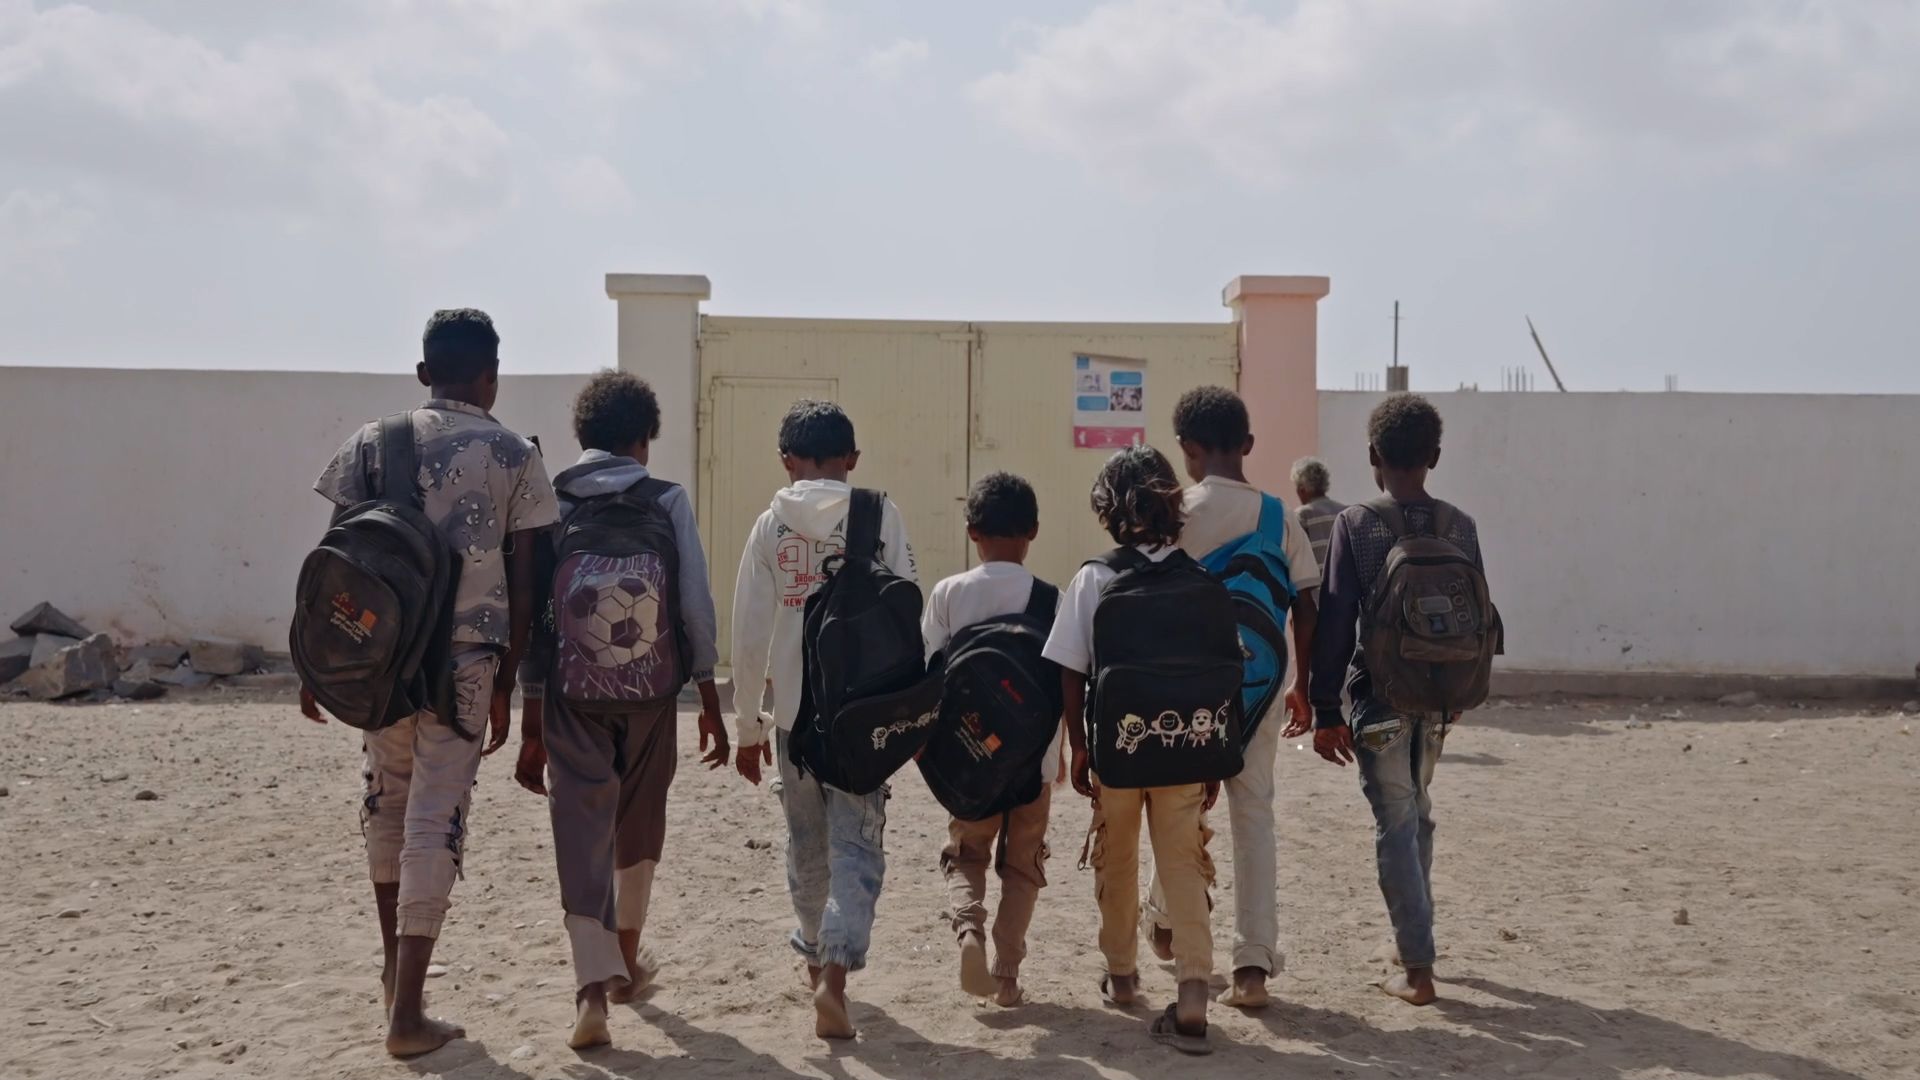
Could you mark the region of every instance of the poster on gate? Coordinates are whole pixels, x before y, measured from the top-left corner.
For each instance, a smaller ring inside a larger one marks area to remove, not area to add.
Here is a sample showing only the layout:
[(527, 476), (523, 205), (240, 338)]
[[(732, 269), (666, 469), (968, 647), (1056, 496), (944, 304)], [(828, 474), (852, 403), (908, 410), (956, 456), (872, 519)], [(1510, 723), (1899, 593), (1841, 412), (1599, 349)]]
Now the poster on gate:
[(1146, 390), (1145, 361), (1077, 353), (1074, 357), (1072, 432), (1073, 447), (1081, 449), (1118, 449), (1145, 443)]

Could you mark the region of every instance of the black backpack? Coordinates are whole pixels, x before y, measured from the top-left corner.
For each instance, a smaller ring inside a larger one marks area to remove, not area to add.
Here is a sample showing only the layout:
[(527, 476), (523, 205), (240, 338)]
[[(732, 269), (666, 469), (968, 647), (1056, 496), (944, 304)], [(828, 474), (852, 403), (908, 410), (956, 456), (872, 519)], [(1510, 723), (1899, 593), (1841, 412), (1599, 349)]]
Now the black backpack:
[[(676, 485), (649, 476), (620, 492), (583, 499), (567, 515), (559, 528), (553, 559), (551, 616), (554, 641), (550, 692), (577, 707), (610, 712), (629, 711), (676, 696), (687, 680), (686, 643), (679, 592), (680, 556), (673, 524), (659, 500)], [(595, 463), (563, 471), (555, 486), (563, 486), (571, 477), (603, 467)]]
[(922, 599), (918, 585), (896, 575), (877, 557), (884, 495), (865, 489), (854, 489), (846, 525), (844, 552), (822, 564), (827, 581), (805, 602), (802, 637), (803, 689), (790, 746), (791, 762), (823, 783), (860, 796), (877, 790), (926, 744), (937, 718), (940, 689), (938, 671), (929, 676), (920, 626)]
[(431, 710), (470, 739), (478, 736), (460, 729), (454, 707), (450, 650), (452, 610), (460, 563), (420, 504), (412, 412), (388, 416), (379, 421), (380, 457), (379, 484), (369, 499), (339, 511), (318, 545), (304, 560), (298, 578), (289, 641), (291, 657), (303, 684), (326, 711), (348, 725), (369, 730), (382, 729), (422, 710)]
[(1063, 701), (1059, 666), (1041, 656), (1057, 610), (1059, 591), (1036, 578), (1024, 611), (976, 622), (956, 632), (946, 649), (939, 721), (917, 763), (932, 794), (956, 819), (982, 821), (1032, 801), (1040, 795), (1042, 762), (1059, 728)]
[(1224, 780), (1238, 774), (1243, 764), (1242, 701), (1243, 665), (1234, 602), (1227, 588), (1180, 549), (1157, 563), (1129, 546), (1112, 552), (1098, 560), (1117, 572), (1103, 590), (1094, 614), (1094, 670), (1086, 720), (1092, 767), (1102, 786), (1121, 788), (1163, 787)]

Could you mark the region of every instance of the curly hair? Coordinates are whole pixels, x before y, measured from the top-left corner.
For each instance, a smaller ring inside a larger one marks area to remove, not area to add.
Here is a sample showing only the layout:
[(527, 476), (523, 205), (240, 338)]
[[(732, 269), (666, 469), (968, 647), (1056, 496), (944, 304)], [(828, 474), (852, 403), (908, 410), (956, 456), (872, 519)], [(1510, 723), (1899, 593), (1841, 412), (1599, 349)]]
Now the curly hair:
[(491, 319), (484, 311), (470, 308), (436, 310), (428, 321), (422, 337), (423, 360), (430, 378), (437, 384), (454, 385), (469, 383), (497, 371), (499, 336)]
[(628, 372), (606, 369), (595, 374), (576, 397), (573, 410), (573, 430), (582, 448), (609, 451), (627, 448), (638, 442), (651, 442), (660, 435), (661, 413), (656, 394), (646, 381)]
[(1183, 526), (1181, 488), (1169, 460), (1157, 450), (1147, 445), (1137, 445), (1117, 452), (1107, 460), (1094, 482), (1090, 495), (1091, 507), (1112, 538), (1122, 545), (1168, 546), (1177, 543)]
[(846, 457), (857, 452), (854, 428), (850, 418), (843, 408), (836, 403), (803, 398), (793, 404), (781, 423), (778, 438), (778, 449), (781, 454), (816, 462)]
[(1218, 386), (1204, 386), (1189, 391), (1179, 399), (1173, 413), (1173, 426), (1177, 438), (1197, 445), (1209, 451), (1238, 451), (1244, 446), (1250, 434), (1250, 418), (1244, 402), (1234, 391)]
[(984, 476), (973, 485), (965, 503), (966, 522), (969, 528), (986, 537), (1015, 538), (1030, 536), (1038, 526), (1037, 498), (1031, 485), (1025, 479), (1001, 470)]
[(1291, 467), (1291, 478), (1297, 490), (1309, 493), (1316, 497), (1326, 496), (1330, 488), (1330, 473), (1325, 463), (1316, 457), (1309, 456), (1297, 460)]
[(1428, 466), (1440, 447), (1443, 424), (1439, 413), (1427, 399), (1417, 394), (1403, 392), (1390, 395), (1373, 409), (1367, 425), (1368, 440), (1385, 466), (1408, 469)]

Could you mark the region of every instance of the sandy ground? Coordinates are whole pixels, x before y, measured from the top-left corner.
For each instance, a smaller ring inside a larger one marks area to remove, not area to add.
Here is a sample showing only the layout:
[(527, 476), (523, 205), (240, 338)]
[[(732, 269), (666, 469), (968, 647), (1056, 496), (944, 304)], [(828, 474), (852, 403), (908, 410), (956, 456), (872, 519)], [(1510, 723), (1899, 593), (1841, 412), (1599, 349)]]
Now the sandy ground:
[[(897, 783), (887, 844), (892, 860), (870, 970), (853, 983), (860, 1042), (837, 1050), (817, 1040), (784, 937), (783, 834), (771, 795), (693, 764), (691, 719), (685, 717), (669, 844), (648, 936), (671, 965), (647, 1003), (615, 1014), (616, 1048), (577, 1056), (563, 1046), (573, 1001), (543, 804), (512, 784), (510, 750), (484, 764), (468, 866), (438, 957), (451, 971), (428, 984), (437, 1011), (463, 1019), (472, 1038), (408, 1064), (382, 1054), (375, 929), (356, 824), (357, 742), (349, 729), (309, 725), (287, 701), (211, 697), (142, 706), (0, 705), (0, 839), (12, 864), (0, 879), (0, 1077), (531, 1078), (797, 1076), (860, 1080), (882, 1077), (1114, 1078), (1135, 1076), (1749, 1078), (1920, 1077), (1920, 755), (1919, 718), (1835, 709), (1733, 709), (1613, 704), (1513, 705), (1476, 714), (1454, 731), (1436, 782), (1442, 1005), (1416, 1012), (1371, 989), (1388, 924), (1372, 878), (1370, 822), (1354, 777), (1289, 744), (1282, 748), (1281, 890), (1290, 964), (1265, 1015), (1216, 1012), (1214, 1058), (1185, 1059), (1146, 1040), (1147, 1012), (1104, 1009), (1098, 996), (1091, 875), (1074, 869), (1088, 810), (1068, 792), (1054, 813), (1052, 878), (1033, 931), (1026, 1009), (979, 1008), (958, 991), (936, 860), (945, 820), (915, 774)], [(1144, 988), (1155, 1007), (1170, 999), (1171, 974), (1149, 965)], [(1214, 924), (1223, 958), (1231, 932), (1222, 913)], [(1233, 871), (1220, 842), (1223, 885)]]

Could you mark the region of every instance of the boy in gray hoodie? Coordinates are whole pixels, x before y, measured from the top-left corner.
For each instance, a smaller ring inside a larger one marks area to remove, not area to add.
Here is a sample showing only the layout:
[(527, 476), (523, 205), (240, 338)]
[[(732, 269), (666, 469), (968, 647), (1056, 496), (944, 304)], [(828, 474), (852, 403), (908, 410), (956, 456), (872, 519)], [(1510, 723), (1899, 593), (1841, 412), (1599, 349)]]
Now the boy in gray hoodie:
[[(860, 458), (850, 417), (835, 403), (804, 400), (792, 405), (779, 430), (779, 453), (790, 480), (756, 522), (743, 551), (732, 612), (732, 651), (738, 735), (737, 770), (750, 782), (759, 785), (763, 763), (777, 762), (779, 796), (788, 826), (788, 887), (798, 924), (789, 941), (805, 962), (815, 991), (816, 1031), (821, 1038), (852, 1039), (855, 1035), (845, 995), (847, 974), (865, 966), (875, 908), (885, 873), (883, 839), (888, 789), (860, 797), (823, 784), (792, 764), (788, 744), (799, 709), (803, 677), (802, 632), (806, 600), (824, 581), (823, 563), (845, 550), (845, 524), (854, 491), (846, 479)], [(918, 581), (901, 513), (889, 499), (882, 514), (879, 557), (898, 577)], [(763, 694), (770, 686), (773, 698), (772, 724), (762, 712)]]
[[(576, 973), (576, 1026), (569, 1045), (578, 1048), (609, 1043), (608, 1002), (629, 1002), (655, 978), (657, 963), (639, 948), (655, 871), (664, 843), (666, 799), (676, 766), (677, 689), (633, 707), (600, 709), (569, 705), (559, 686), (547, 693), (560, 638), (551, 602), (545, 604), (519, 677), (525, 699), (517, 780), (534, 793), (548, 794), (563, 907)], [(649, 443), (660, 434), (660, 407), (650, 386), (632, 374), (608, 370), (595, 375), (575, 400), (574, 429), (584, 452), (579, 462), (556, 476), (561, 531), (584, 501), (634, 491), (658, 492), (654, 500), (671, 525), (677, 564), (678, 630), (687, 677), (698, 686), (700, 746), (709, 768), (726, 764), (730, 753), (712, 673), (717, 660), (715, 607), (692, 508), (684, 488), (656, 481), (646, 487)], [(551, 534), (540, 560), (542, 600), (555, 584)], [(653, 648), (675, 649), (670, 639)]]

